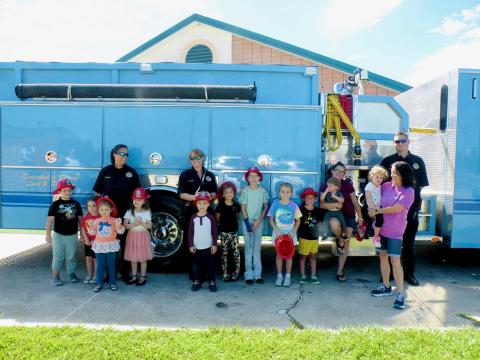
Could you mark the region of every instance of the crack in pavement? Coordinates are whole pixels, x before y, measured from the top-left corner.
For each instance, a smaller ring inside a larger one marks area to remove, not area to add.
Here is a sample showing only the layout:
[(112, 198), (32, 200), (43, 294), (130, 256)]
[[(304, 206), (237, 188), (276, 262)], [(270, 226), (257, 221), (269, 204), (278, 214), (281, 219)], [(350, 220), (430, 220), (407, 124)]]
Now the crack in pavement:
[(301, 323), (294, 317), (290, 314), (290, 311), (294, 309), (303, 299), (304, 294), (303, 285), (304, 284), (300, 284), (299, 291), (296, 301), (289, 307), (287, 309), (283, 309), (278, 311), (279, 314), (285, 314), (288, 318), (289, 320), (295, 328), (302, 330), (306, 327)]

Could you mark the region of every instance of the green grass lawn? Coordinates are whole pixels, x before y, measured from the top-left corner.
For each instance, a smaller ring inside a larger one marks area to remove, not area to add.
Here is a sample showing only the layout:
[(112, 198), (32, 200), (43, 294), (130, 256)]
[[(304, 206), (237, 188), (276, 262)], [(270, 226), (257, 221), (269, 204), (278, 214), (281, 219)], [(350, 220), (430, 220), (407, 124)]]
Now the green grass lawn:
[(135, 330), (121, 331), (108, 329), (94, 330), (77, 327), (0, 327), (0, 359), (74, 359), (78, 358), (99, 359), (247, 359), (420, 359), (480, 359), (480, 332), (474, 328), (466, 328), (446, 330), (407, 329), (349, 328), (340, 331), (320, 330), (263, 330), (232, 328), (213, 328), (205, 330)]

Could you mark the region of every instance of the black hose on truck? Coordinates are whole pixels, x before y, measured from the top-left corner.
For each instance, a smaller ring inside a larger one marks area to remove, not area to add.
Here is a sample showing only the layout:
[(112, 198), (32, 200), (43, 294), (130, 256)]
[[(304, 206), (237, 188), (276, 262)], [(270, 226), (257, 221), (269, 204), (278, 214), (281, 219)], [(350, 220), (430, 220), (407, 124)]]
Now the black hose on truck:
[(23, 100), (30, 99), (53, 99), (76, 100), (101, 100), (105, 99), (112, 100), (147, 100), (180, 101), (247, 102), (255, 103), (256, 99), (257, 89), (255, 82), (253, 85), (184, 85), (152, 84), (18, 84), (15, 88), (16, 97)]

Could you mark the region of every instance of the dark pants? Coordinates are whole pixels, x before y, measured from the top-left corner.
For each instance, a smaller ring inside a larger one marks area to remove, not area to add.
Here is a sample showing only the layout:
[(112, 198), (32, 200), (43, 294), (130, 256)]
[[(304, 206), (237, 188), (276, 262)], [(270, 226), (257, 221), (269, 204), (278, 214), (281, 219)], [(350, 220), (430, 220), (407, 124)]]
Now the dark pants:
[(407, 225), (403, 237), (402, 259), (403, 269), (405, 277), (409, 277), (414, 275), (415, 270), (414, 247), (414, 243), (419, 224), (418, 217), (418, 208), (411, 208), (407, 216)]
[(120, 241), (120, 251), (118, 252), (117, 259), (117, 266), (121, 275), (123, 280), (127, 280), (130, 279), (130, 275), (131, 265), (130, 261), (125, 260), (124, 258), (124, 254), (126, 243), (126, 236), (128, 231), (124, 231), (126, 232), (123, 234), (117, 234), (117, 237)]
[(193, 281), (197, 281), (201, 282), (203, 273), (206, 268), (208, 276), (208, 281), (215, 281), (215, 256), (211, 252), (211, 248), (202, 249), (201, 250), (197, 249), (193, 256)]
[(110, 286), (116, 284), (116, 276), (115, 271), (116, 273), (115, 262), (117, 252), (112, 252), (108, 253), (96, 253), (96, 285), (103, 285), (105, 272), (107, 272)]

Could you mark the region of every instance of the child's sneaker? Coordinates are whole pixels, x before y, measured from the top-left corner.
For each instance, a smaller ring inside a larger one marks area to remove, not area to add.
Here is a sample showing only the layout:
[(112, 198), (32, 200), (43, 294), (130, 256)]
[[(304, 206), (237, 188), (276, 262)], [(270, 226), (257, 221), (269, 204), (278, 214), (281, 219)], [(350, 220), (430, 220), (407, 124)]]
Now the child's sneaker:
[(89, 276), (86, 276), (83, 282), (85, 284), (90, 284), (92, 280), (93, 276), (87, 275)]
[(381, 246), (381, 240), (380, 236), (373, 236), (372, 240), (373, 240), (374, 245), (376, 248), (380, 248)]
[(300, 281), (299, 279), (300, 284), (306, 284), (307, 282), (307, 277), (305, 276), (301, 276)]
[(284, 279), (283, 283), (283, 287), (290, 287), (291, 283), (291, 278), (289, 274), (287, 274)]
[(275, 286), (280, 286), (278, 287), (282, 286), (283, 281), (283, 277), (282, 274), (277, 274), (277, 277), (275, 282)]
[(320, 282), (316, 276), (312, 276), (311, 278), (311, 282), (313, 285), (317, 285), (321, 283)]
[(400, 293), (397, 293), (395, 301), (393, 305), (394, 308), (397, 309), (405, 309), (406, 301), (405, 295), (399, 292)]
[(53, 277), (51, 281), (51, 284), (55, 286), (59, 286), (64, 285), (64, 283), (58, 275), (57, 277)]
[(191, 287), (191, 291), (198, 291), (201, 287), (201, 286), (200, 282), (196, 281), (194, 281)]
[(215, 282), (214, 281), (210, 281), (208, 286), (210, 291), (211, 292), (215, 292), (217, 291), (217, 287)]
[(76, 283), (80, 281), (80, 280), (75, 273), (71, 273), (70, 275), (69, 273), (69, 282), (72, 283)]
[(386, 287), (386, 286), (382, 284), (375, 289), (371, 291), (371, 295), (377, 297), (394, 295), (393, 294), (391, 285), (390, 287)]

